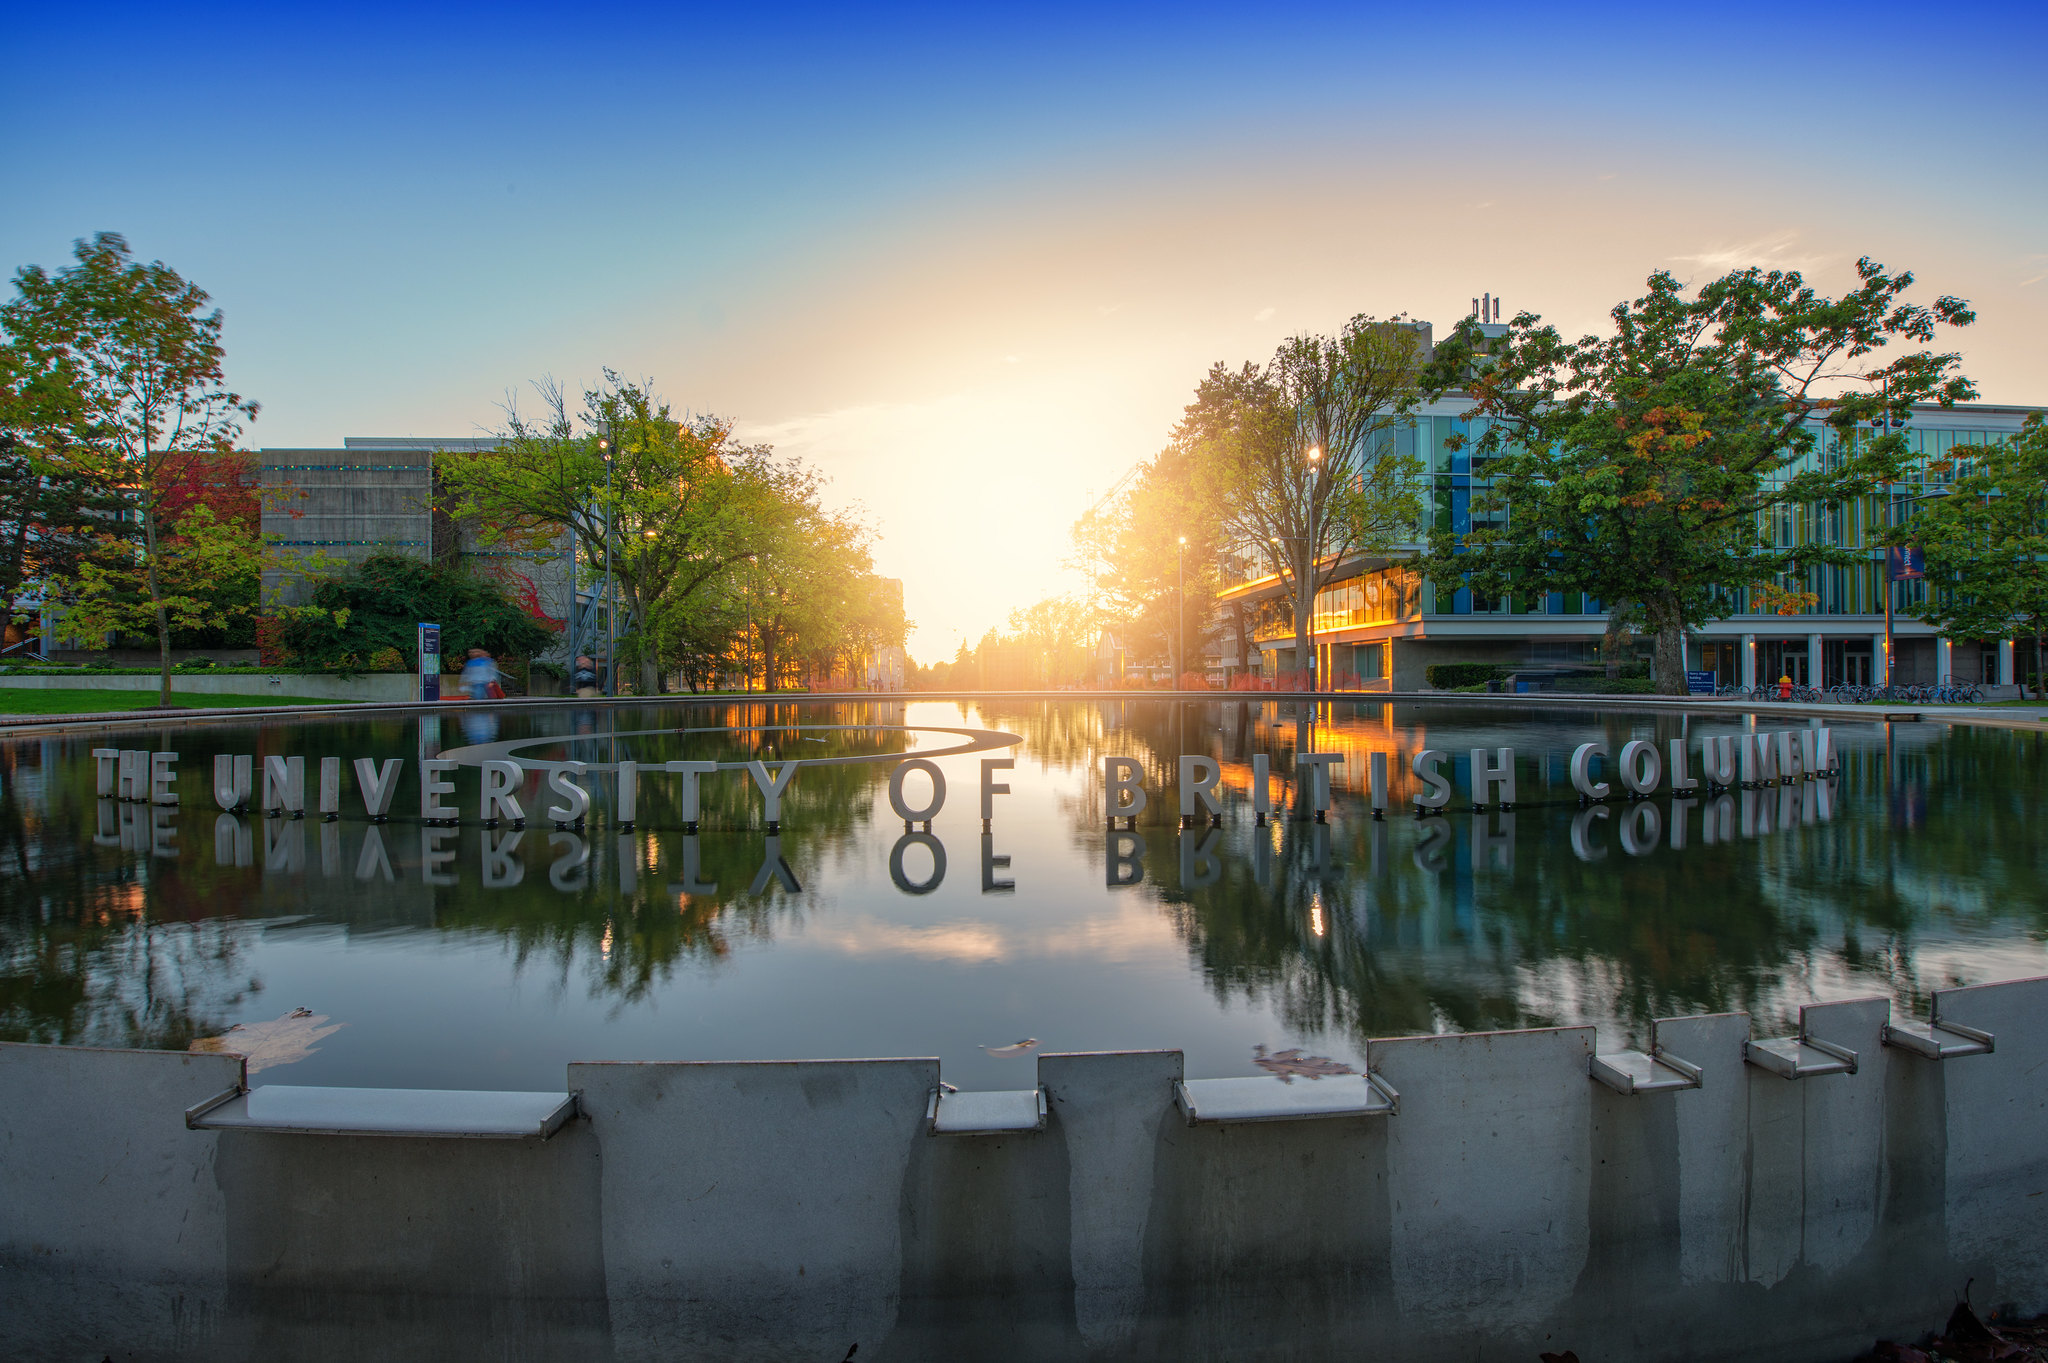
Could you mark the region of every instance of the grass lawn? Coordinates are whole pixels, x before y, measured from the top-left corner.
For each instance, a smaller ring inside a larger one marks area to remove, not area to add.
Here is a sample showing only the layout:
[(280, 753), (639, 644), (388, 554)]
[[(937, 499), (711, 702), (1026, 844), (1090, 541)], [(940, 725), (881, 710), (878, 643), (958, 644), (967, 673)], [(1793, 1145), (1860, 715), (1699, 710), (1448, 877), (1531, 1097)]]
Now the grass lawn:
[[(158, 691), (117, 691), (86, 689), (28, 689), (0, 688), (0, 714), (68, 715), (133, 711), (154, 708), (158, 698)], [(285, 695), (194, 694), (177, 692), (174, 685), (174, 703), (191, 708), (292, 705), (326, 705), (340, 702)]]

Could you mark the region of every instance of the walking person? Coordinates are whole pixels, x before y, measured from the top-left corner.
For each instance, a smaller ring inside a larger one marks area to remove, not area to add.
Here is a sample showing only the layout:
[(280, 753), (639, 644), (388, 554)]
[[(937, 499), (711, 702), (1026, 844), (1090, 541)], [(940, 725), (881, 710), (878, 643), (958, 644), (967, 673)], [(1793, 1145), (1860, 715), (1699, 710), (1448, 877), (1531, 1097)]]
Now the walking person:
[(599, 676), (594, 660), (587, 655), (579, 655), (575, 660), (571, 675), (571, 686), (576, 697), (593, 698), (602, 695)]
[(461, 671), (461, 682), (472, 700), (483, 700), (502, 697), (501, 674), (496, 664), (487, 651), (481, 648), (470, 648)]

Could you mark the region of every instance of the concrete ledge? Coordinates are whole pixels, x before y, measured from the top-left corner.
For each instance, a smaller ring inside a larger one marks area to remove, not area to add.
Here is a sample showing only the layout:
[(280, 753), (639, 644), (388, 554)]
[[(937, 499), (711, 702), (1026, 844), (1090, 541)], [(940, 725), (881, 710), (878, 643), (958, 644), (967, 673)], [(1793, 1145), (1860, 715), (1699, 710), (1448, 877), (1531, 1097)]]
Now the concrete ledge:
[(187, 1125), (194, 1130), (233, 1130), (296, 1134), (496, 1139), (548, 1138), (576, 1114), (576, 1099), (570, 1094), (499, 1091), (349, 1088), (267, 1085), (196, 1106), (187, 1112)]
[(1286, 1083), (1277, 1077), (1251, 1077), (1184, 1081), (1175, 1085), (1176, 1101), (1189, 1124), (1258, 1122), (1347, 1117), (1390, 1116), (1398, 1112), (1399, 1096), (1390, 1086), (1370, 1075), (1344, 1075)]
[[(215, 695), (283, 695), (311, 699), (330, 699), (375, 702), (405, 701), (417, 695), (417, 678), (412, 674), (365, 674), (353, 677), (319, 674), (173, 672), (172, 679), (173, 698)], [(0, 690), (65, 690), (155, 693), (162, 683), (158, 675), (69, 675), (41, 672), (30, 674), (0, 674)]]

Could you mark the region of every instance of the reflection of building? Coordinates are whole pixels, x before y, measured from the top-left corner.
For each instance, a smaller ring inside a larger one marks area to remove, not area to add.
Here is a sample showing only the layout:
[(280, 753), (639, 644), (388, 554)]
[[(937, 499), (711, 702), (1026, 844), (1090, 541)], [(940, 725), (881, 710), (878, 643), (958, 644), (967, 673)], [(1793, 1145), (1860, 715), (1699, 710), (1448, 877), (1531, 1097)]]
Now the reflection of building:
[[(570, 574), (568, 536), (530, 547), (484, 543), (475, 524), (453, 520), (439, 503), (434, 464), (435, 451), (483, 451), (496, 448), (496, 440), (348, 437), (342, 449), (265, 449), (260, 452), (263, 532), (286, 556), (325, 562), (327, 571), (359, 564), (376, 555), (400, 555), (425, 560), (458, 557), (479, 572), (502, 582), (513, 599), (541, 616), (558, 621), (567, 617)], [(266, 603), (293, 604), (303, 600), (309, 578), (286, 568), (265, 572), (262, 597)]]
[[(1600, 664), (1607, 603), (1574, 593), (1518, 594), (1487, 600), (1466, 589), (1441, 594), (1412, 567), (1423, 546), (1421, 534), (1384, 556), (1352, 555), (1317, 596), (1313, 613), (1315, 669), (1321, 685), (1362, 690), (1422, 690), (1429, 663), (1467, 662), (1568, 669)], [(1786, 676), (1807, 685), (1882, 681), (1884, 614), (1878, 533), (1913, 501), (1940, 488), (1931, 477), (1843, 507), (1811, 506), (1783, 509), (1773, 521), (1757, 525), (1759, 545), (1786, 546), (1816, 542), (1863, 549), (1867, 557), (1851, 567), (1816, 567), (1788, 586), (1816, 594), (1815, 609), (1789, 617), (1773, 613), (1743, 584), (1734, 584), (1734, 610), (1687, 641), (1687, 667), (1715, 672), (1719, 682), (1752, 685)], [(1461, 535), (1473, 528), (1472, 497), (1485, 481), (1473, 472), (1471, 451), (1449, 447), (1454, 437), (1472, 437), (1470, 398), (1453, 395), (1421, 409), (1412, 424), (1396, 433), (1396, 452), (1423, 460), (1426, 525)], [(1899, 683), (1962, 681), (2009, 685), (2014, 679), (2012, 641), (1950, 642), (1902, 612), (1926, 590), (1915, 581), (1892, 585)], [(1298, 672), (1288, 586), (1271, 574), (1261, 556), (1245, 556), (1222, 598), (1246, 606), (1265, 677)], [(1956, 447), (1995, 442), (2015, 434), (2032, 408), (1975, 404), (1916, 408), (1909, 433), (1916, 456), (1935, 461)], [(1843, 454), (1841, 436), (1822, 428), (1811, 458), (1836, 460)]]

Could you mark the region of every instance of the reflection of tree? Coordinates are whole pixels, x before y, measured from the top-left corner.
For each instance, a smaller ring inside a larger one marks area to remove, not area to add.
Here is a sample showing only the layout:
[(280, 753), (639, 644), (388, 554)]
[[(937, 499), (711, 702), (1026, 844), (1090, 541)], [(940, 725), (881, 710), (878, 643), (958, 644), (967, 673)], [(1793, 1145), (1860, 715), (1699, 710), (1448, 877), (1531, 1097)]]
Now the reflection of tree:
[[(148, 810), (95, 809), (91, 760), (40, 765), (35, 747), (0, 744), (0, 1039), (176, 1049), (225, 1025), (226, 1014), (256, 987), (242, 963), (244, 932), (238, 915), (247, 874), (180, 876), (179, 865), (149, 853), (134, 832), (147, 828)], [(129, 814), (129, 846), (97, 847), (85, 836), (103, 815), (118, 829), (120, 812)]]
[[(1689, 845), (1631, 857), (1615, 843), (1622, 803), (1603, 824), (1605, 859), (1585, 863), (1570, 852), (1571, 793), (1564, 774), (1571, 744), (1603, 738), (1614, 753), (1629, 739), (1697, 738), (1681, 716), (1461, 710), (1446, 706), (1320, 704), (1312, 732), (1305, 706), (1225, 702), (1125, 704), (1102, 730), (1099, 750), (1139, 755), (1148, 773), (1146, 887), (1177, 925), (1218, 998), (1264, 1001), (1304, 1035), (1335, 1028), (1361, 1037), (1601, 1020), (1641, 1034), (1655, 1015), (1743, 1008), (1767, 1025), (1784, 1022), (1819, 976), (1856, 978), (1923, 1013), (1927, 991), (1953, 981), (1921, 979), (1915, 946), (1928, 931), (2009, 931), (2014, 919), (2036, 940), (2048, 935), (2042, 842), (2034, 822), (2048, 778), (2013, 748), (2032, 739), (1975, 729), (1911, 740), (1855, 726), (1836, 730), (1844, 768), (1832, 821), (1705, 845), (1698, 812), (1688, 815)], [(1472, 815), (1460, 812), (1421, 824), (1399, 815), (1412, 785), (1404, 760), (1425, 745), (1445, 751), (1460, 799), (1468, 799), (1469, 748), (1515, 746), (1522, 787), (1510, 867), (1492, 847), (1472, 848)], [(1271, 755), (1277, 806), (1291, 794), (1278, 779), (1301, 750), (1347, 753), (1328, 828), (1331, 869), (1321, 873), (1314, 825), (1281, 819), (1271, 830), (1270, 865), (1262, 877), (1243, 789), (1229, 775), (1260, 751)], [(1222, 758), (1227, 799), (1239, 804), (1208, 884), (1183, 884), (1177, 797), (1174, 758), (1184, 752)], [(1099, 778), (1067, 806), (1078, 845), (1093, 859), (1106, 855)], [(1394, 813), (1375, 826), (1363, 799), (1366, 754), (1388, 751)], [(1939, 790), (1960, 803), (1940, 817), (1919, 815), (1911, 790)]]

